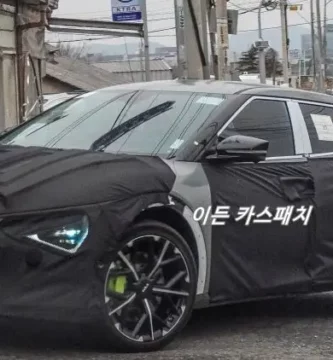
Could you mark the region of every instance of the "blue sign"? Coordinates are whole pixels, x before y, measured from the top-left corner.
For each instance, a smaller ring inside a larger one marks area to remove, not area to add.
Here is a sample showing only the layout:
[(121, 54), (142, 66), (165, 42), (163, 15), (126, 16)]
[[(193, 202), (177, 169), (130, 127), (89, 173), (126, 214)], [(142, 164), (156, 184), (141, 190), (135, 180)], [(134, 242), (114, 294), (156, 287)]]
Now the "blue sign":
[(140, 3), (140, 0), (111, 0), (112, 14), (112, 20), (115, 22), (125, 22), (138, 21), (142, 20), (142, 15)]

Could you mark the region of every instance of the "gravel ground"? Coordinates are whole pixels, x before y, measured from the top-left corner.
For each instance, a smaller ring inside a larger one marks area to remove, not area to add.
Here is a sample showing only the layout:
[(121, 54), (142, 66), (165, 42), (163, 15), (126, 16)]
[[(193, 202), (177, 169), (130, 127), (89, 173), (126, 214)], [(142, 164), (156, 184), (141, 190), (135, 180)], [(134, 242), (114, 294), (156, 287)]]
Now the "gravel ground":
[(106, 360), (115, 359), (119, 360), (144, 359), (191, 359), (256, 360), (282, 360), (287, 359), (312, 360), (333, 359), (333, 298), (332, 294), (324, 294), (315, 296), (236, 305), (200, 310), (195, 312), (191, 321), (180, 337), (165, 350), (157, 353), (130, 355), (115, 354), (104, 348), (96, 339), (88, 338), (82, 334), (82, 328), (75, 325), (36, 324), (26, 321), (0, 320), (0, 360), (19, 360)]

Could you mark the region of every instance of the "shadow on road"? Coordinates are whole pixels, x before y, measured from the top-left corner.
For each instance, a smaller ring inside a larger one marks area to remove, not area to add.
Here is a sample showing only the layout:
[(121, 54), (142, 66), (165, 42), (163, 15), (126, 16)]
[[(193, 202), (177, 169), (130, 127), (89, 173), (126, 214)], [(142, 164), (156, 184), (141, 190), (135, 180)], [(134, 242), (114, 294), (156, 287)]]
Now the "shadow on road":
[(197, 336), (209, 336), (210, 333), (218, 333), (222, 335), (226, 332), (235, 331), (242, 332), (245, 336), (247, 332), (252, 332), (254, 328), (265, 326), (264, 324), (277, 326), (281, 324), (291, 323), (297, 320), (322, 319), (333, 318), (333, 293), (325, 293), (316, 295), (295, 297), (237, 304), (214, 307), (196, 311), (184, 332), (184, 336), (191, 336), (194, 334)]
[[(182, 334), (180, 339), (172, 348), (180, 342), (184, 343), (192, 338), (199, 338), (227, 334), (234, 333), (240, 333), (244, 336), (256, 329), (283, 326), (299, 319), (306, 321), (310, 319), (333, 318), (333, 297), (330, 293), (313, 296), (293, 298), (224, 306), (195, 311), (189, 324)], [(94, 325), (88, 329), (88, 325), (59, 324), (24, 320), (0, 319), (0, 353), (11, 353), (10, 349), (17, 351), (29, 351), (34, 349), (41, 353), (47, 350), (66, 351), (83, 351), (87, 352), (96, 351), (100, 353), (104, 351), (110, 351), (97, 329)]]

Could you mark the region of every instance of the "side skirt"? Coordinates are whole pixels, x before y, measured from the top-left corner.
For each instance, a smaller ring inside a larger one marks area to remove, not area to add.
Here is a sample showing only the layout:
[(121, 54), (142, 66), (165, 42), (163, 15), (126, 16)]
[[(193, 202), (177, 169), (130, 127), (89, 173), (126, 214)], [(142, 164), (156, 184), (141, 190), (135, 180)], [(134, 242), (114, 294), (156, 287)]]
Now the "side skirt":
[[(247, 303), (254, 302), (258, 302), (271, 300), (296, 298), (302, 296), (307, 296), (320, 294), (331, 293), (333, 294), (333, 283), (331, 283), (329, 287), (326, 283), (323, 287), (321, 286), (308, 292), (290, 293), (260, 297), (248, 298), (222, 301), (210, 302), (208, 295), (202, 295), (198, 296), (195, 304), (194, 309), (201, 309), (220, 306)], [(333, 304), (333, 296), (332, 298), (332, 306)]]

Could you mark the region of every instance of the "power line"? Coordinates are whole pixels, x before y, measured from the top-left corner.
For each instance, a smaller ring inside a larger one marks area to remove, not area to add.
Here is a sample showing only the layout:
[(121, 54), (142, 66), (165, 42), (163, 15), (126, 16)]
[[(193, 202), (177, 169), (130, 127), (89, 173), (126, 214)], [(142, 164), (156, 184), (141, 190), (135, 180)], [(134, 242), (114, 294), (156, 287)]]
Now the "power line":
[[(81, 12), (71, 13), (58, 13), (57, 16), (60, 16), (58, 17), (73, 15), (71, 16), (85, 15), (103, 13), (107, 13), (111, 14), (112, 9), (110, 8), (108, 8), (108, 9), (96, 11)], [(162, 4), (170, 3), (170, 1), (168, 0), (159, 0), (159, 5)], [(148, 11), (148, 15), (150, 13), (157, 13), (154, 11)], [(160, 10), (156, 10), (158, 11), (162, 11), (161, 8)]]
[[(64, 43), (68, 43), (84, 41), (102, 40), (106, 39), (119, 38), (111, 35), (110, 36), (98, 37), (87, 38), (71, 40), (57, 41), (48, 41), (48, 43), (53, 44)], [(156, 33), (173, 30), (175, 29), (175, 27), (171, 27), (169, 28), (159, 29), (150, 31), (149, 33)], [(156, 36), (157, 37), (167, 37), (172, 35), (163, 35), (161, 36)], [(52, 33), (56, 33), (55, 31)], [(154, 37), (154, 36), (150, 36), (150, 37)]]
[[(246, 8), (246, 6), (253, 7), (258, 7), (259, 1), (257, 0), (244, 0), (243, 2), (235, 4), (234, 5), (239, 7)], [(309, 1), (310, 0), (301, 0), (297, 1), (297, 4), (305, 3)], [(231, 4), (231, 1), (228, 2)], [(233, 0), (234, 3), (235, 0)]]
[[(249, 11), (249, 12), (254, 11), (258, 8), (257, 3), (258, 5), (258, 0), (245, 0), (245, 1), (238, 4), (236, 4), (232, 2), (230, 2), (230, 4), (242, 10)], [(111, 8), (103, 10), (95, 11), (82, 12), (72, 13), (60, 13), (56, 15), (59, 17), (65, 16), (69, 16), (71, 15), (76, 17), (80, 15), (101, 14), (106, 13), (111, 14)], [(148, 11), (148, 14), (158, 15), (159, 14), (167, 15), (168, 14), (174, 14), (173, 10), (169, 11), (170, 7), (168, 6), (165, 8), (159, 8), (159, 10), (152, 10)], [(168, 0), (159, 0), (159, 5), (162, 4), (168, 4), (171, 2)], [(308, 2), (308, 0), (301, 0), (296, 3), (300, 4)], [(105, 17), (102, 18), (106, 18), (106, 15)]]
[(176, 37), (176, 34), (170, 34), (166, 35), (156, 35), (148, 36), (151, 38), (157, 38), (172, 37)]
[[(253, 8), (254, 7), (250, 8), (245, 8), (237, 4), (235, 4), (232, 2), (229, 3), (238, 9), (243, 11), (243, 12), (239, 14), (241, 15), (246, 14), (250, 12), (257, 12), (259, 9), (259, 7), (257, 6)], [(265, 10), (263, 11), (261, 12), (263, 13), (267, 12), (270, 10)]]
[(173, 30), (175, 29), (175, 26), (173, 26), (173, 27), (161, 29), (153, 30), (148, 33), (154, 33), (166, 31)]
[[(87, 38), (71, 40), (66, 40), (60, 42), (64, 43), (67, 43), (85, 41), (103, 40), (105, 39), (116, 38), (118, 37), (111, 36), (107, 36), (105, 37), (91, 38)], [(258, 30), (256, 27), (255, 29), (239, 30), (238, 33), (257, 32)], [(149, 33), (152, 33), (161, 32), (175, 29), (175, 27), (170, 28), (154, 30)], [(308, 22), (305, 22), (301, 23), (288, 25), (289, 27), (293, 27), (306, 25), (310, 24)], [(279, 29), (282, 27), (280, 26), (273, 26), (275, 27), (270, 27), (262, 28), (262, 30)], [(152, 37), (173, 37), (176, 35), (162, 35), (160, 36), (149, 36)], [(333, 21), (333, 17), (326, 20), (329, 21)], [(54, 41), (53, 41), (49, 41), (49, 43), (59, 43)]]
[[(244, 2), (244, 6), (241, 5), (243, 4), (236, 4), (232, 2), (229, 1), (230, 4), (234, 7), (238, 9), (244, 11), (238, 14), (241, 15), (243, 15), (249, 13), (257, 13), (259, 10), (258, 1), (254, 2), (252, 7), (245, 7), (245, 3), (247, 5), (252, 5), (248, 3), (250, 2)], [(276, 10), (277, 5), (278, 5), (277, 1), (273, 2), (269, 0), (266, 0), (268, 1), (262, 5), (264, 6), (262, 6), (265, 10), (261, 12), (262, 14), (265, 13)], [(300, 0), (297, 4), (299, 5), (308, 1), (309, 0)], [(276, 7), (272, 9), (268, 9), (266, 8), (270, 5), (273, 5), (276, 4)], [(255, 4), (256, 6), (253, 5)]]
[(127, 44), (126, 37), (124, 37), (124, 41), (125, 49), (127, 57), (127, 59), (128, 63), (131, 76), (132, 80), (132, 82), (135, 82), (133, 73), (131, 65), (131, 61), (130, 61), (128, 48)]
[[(148, 20), (149, 23), (160, 21), (169, 20), (175, 20), (174, 13), (174, 11), (161, 11), (153, 12), (151, 13), (158, 16), (150, 17)], [(251, 12), (255, 13), (259, 10), (259, 6), (248, 8), (244, 7), (239, 5), (240, 4), (235, 4), (231, 1), (230, 4), (238, 9), (244, 11), (239, 13), (239, 15), (244, 15)], [(93, 20), (102, 20), (109, 19), (109, 17), (105, 16), (101, 16), (99, 17), (95, 17), (91, 19)], [(272, 11), (276, 10), (274, 9), (270, 10), (266, 9), (261, 14), (266, 13)], [(299, 4), (305, 2), (309, 0), (303, 0), (298, 3)], [(247, 6), (250, 3), (246, 2)], [(161, 17), (159, 17), (159, 12)], [(166, 16), (168, 17), (163, 17)]]
[[(288, 23), (288, 27), (292, 27), (305, 25), (309, 25), (309, 22), (302, 22), (304, 23), (293, 24), (289, 25)], [(238, 33), (250, 32), (257, 31), (259, 30), (256, 27), (255, 29), (251, 29), (243, 30), (238, 31)], [(262, 30), (278, 29), (282, 27), (280, 26), (273, 26), (275, 27), (270, 27), (262, 28)], [(331, 18), (326, 20), (331, 21), (333, 20), (333, 18)], [(324, 20), (320, 21), (323, 22), (323, 21)]]
[[(110, 38), (109, 36), (105, 36), (107, 37), (91, 38), (86, 39), (66, 40), (62, 42), (73, 42), (86, 41), (84, 40), (90, 41)], [(166, 18), (157, 18), (148, 20), (148, 22), (160, 21), (165, 20), (173, 20), (176, 18), (172, 17), (168, 17)], [(150, 33), (163, 32), (163, 31), (174, 30), (175, 26), (170, 28), (164, 29), (159, 29), (150, 31)], [(257, 28), (253, 29), (239, 30), (238, 33), (240, 33), (251, 32), (259, 30)], [(280, 26), (276, 26), (274, 27), (267, 27), (262, 29), (262, 30), (277, 29), (282, 27)], [(294, 24), (289, 26), (294, 26), (309, 25), (309, 21), (304, 23)], [(171, 35), (150, 36), (151, 37), (174, 37), (175, 35)], [(241, 9), (247, 9), (240, 6), (243, 4), (236, 4), (230, 3), (233, 5)], [(102, 12), (103, 11), (99, 11), (97, 12), (92, 12), (80, 13), (82, 14), (86, 14)], [(309, 1), (307, 0), (301, 0), (297, 3), (303, 3)], [(249, 5), (249, 1), (244, 1), (244, 5)], [(249, 12), (256, 10), (252, 8), (252, 10), (248, 10), (248, 11), (245, 13)], [(111, 36), (111, 38), (117, 38), (118, 37)], [(328, 21), (333, 20), (333, 19), (327, 19)], [(267, 10), (263, 12), (267, 12), (271, 10)], [(256, 0), (253, 4), (258, 2)], [(244, 13), (243, 13), (239, 15), (241, 15), (246, 14)], [(56, 43), (54, 42), (49, 42), (52, 43)], [(156, 12), (153, 13), (156, 14)]]
[[(103, 37), (87, 38), (71, 40), (65, 40), (51, 41), (47, 41), (47, 43), (51, 44), (68, 43), (72, 43), (86, 41), (108, 40), (114, 39), (118, 39), (120, 37), (110, 36), (105, 36)], [(170, 34), (166, 35), (156, 35), (148, 36), (151, 38), (159, 38), (172, 37), (176, 37), (176, 34)]]

